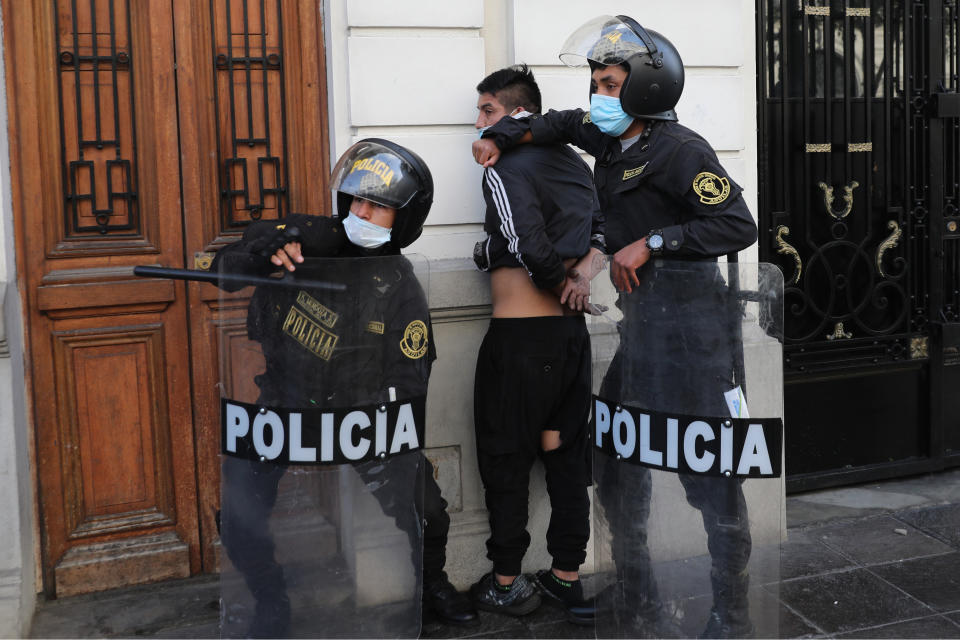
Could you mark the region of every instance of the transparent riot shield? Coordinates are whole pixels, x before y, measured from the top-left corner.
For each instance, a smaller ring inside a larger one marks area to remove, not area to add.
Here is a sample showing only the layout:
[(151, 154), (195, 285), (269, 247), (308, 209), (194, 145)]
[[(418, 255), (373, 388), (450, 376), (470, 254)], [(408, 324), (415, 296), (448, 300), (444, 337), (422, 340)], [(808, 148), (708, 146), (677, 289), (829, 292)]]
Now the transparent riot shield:
[(309, 259), (285, 277), (221, 295), (221, 309), (234, 320), (220, 328), (221, 404), (221, 632), (224, 637), (414, 638), (420, 634), (423, 512), (425, 397), (434, 351), (426, 296), (427, 262), (411, 255), (379, 258)]
[(782, 468), (782, 277), (773, 265), (656, 260), (640, 270), (640, 284), (630, 293), (617, 293), (607, 271), (594, 278), (591, 301), (605, 310), (590, 321), (594, 362), (594, 397), (592, 423), (595, 504), (596, 620), (598, 637), (660, 638), (679, 637), (778, 637), (779, 631), (777, 596), (780, 544), (785, 532), (784, 487)]

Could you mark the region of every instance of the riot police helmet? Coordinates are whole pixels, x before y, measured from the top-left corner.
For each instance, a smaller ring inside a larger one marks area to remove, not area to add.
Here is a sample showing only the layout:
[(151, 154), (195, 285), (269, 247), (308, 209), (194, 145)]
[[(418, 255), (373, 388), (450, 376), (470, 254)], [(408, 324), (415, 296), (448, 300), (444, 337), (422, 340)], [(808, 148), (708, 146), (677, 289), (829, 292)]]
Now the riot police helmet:
[(565, 65), (575, 67), (589, 63), (603, 66), (622, 65), (629, 72), (620, 92), (621, 105), (626, 114), (640, 119), (677, 121), (675, 108), (683, 89), (685, 73), (681, 57), (672, 43), (658, 32), (646, 29), (629, 16), (621, 15), (614, 16), (604, 15), (590, 20), (575, 31), (564, 44), (559, 57)]
[(345, 218), (348, 214), (353, 197), (362, 198), (396, 210), (396, 215), (390, 237), (390, 244), (397, 249), (407, 247), (420, 236), (433, 199), (433, 182), (429, 168), (419, 155), (400, 145), (385, 139), (367, 138), (352, 145), (340, 158), (332, 172), (330, 184), (333, 192), (338, 217)]

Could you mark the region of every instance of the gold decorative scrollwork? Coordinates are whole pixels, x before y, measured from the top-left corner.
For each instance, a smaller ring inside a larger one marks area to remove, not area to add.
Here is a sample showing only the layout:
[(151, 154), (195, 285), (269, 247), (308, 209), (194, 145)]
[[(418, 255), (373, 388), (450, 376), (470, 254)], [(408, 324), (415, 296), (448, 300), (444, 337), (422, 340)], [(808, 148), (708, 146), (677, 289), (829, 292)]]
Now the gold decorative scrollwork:
[(852, 338), (853, 334), (844, 330), (843, 322), (838, 322), (835, 326), (834, 333), (826, 335), (827, 340), (848, 339)]
[(888, 250), (896, 247), (901, 236), (902, 232), (897, 222), (893, 220), (887, 222), (887, 227), (892, 230), (891, 234), (883, 241), (879, 244), (876, 255), (876, 264), (878, 273), (884, 278), (889, 276), (884, 270), (882, 263), (882, 256)]
[(871, 9), (868, 7), (847, 7), (845, 10), (845, 15), (849, 17), (869, 17), (871, 14)]
[(832, 148), (832, 143), (827, 143), (821, 144), (807, 143), (805, 146), (805, 151), (808, 153), (826, 153), (831, 152)]
[(847, 148), (847, 153), (866, 152), (873, 152), (873, 147), (872, 142), (866, 142), (862, 143), (848, 143)]
[(928, 357), (928, 337), (912, 337), (910, 343), (910, 355), (911, 359), (920, 359)]
[(823, 190), (824, 198), (824, 205), (828, 213), (837, 220), (841, 220), (847, 216), (852, 211), (853, 205), (853, 190), (859, 187), (859, 183), (853, 180), (850, 184), (844, 187), (844, 194), (843, 198), (845, 203), (844, 208), (838, 212), (833, 208), (834, 198), (833, 194), (834, 190), (832, 186), (828, 186), (825, 182), (820, 182), (818, 186)]
[(789, 227), (785, 225), (779, 225), (776, 230), (777, 253), (785, 255), (789, 255), (793, 257), (795, 265), (795, 271), (791, 283), (795, 285), (798, 283), (802, 272), (802, 261), (797, 250), (784, 239), (784, 236), (789, 235), (790, 231)]
[(830, 7), (826, 6), (817, 6), (809, 5), (804, 7), (804, 12), (806, 15), (810, 15), (829, 16), (830, 12)]

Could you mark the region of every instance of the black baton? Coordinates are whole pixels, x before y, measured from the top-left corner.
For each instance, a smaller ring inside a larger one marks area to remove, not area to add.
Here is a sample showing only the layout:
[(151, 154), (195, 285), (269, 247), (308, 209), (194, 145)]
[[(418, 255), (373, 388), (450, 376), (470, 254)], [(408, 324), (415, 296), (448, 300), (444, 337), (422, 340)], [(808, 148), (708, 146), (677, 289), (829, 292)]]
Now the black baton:
[(205, 282), (217, 285), (228, 282), (252, 286), (265, 285), (289, 288), (305, 288), (335, 291), (345, 291), (347, 287), (342, 283), (304, 279), (297, 279), (287, 274), (282, 277), (274, 277), (225, 273), (213, 273), (208, 271), (151, 266), (135, 266), (133, 273), (138, 276)]

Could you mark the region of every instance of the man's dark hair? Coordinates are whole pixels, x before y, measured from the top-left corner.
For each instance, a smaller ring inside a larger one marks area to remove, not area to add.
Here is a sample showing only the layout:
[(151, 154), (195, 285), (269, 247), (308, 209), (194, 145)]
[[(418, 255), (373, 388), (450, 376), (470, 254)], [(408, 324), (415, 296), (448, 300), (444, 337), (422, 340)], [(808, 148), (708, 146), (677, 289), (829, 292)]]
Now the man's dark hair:
[(478, 93), (489, 93), (495, 96), (502, 106), (510, 113), (519, 106), (532, 113), (541, 113), (541, 94), (532, 72), (525, 63), (504, 68), (494, 72), (482, 80), (476, 87)]

